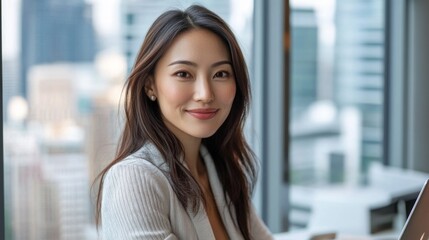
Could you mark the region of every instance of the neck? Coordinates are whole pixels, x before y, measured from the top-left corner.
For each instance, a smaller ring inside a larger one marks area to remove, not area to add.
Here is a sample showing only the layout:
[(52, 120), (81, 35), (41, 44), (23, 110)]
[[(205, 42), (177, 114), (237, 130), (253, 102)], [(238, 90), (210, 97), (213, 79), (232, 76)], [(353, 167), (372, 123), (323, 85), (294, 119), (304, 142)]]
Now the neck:
[(179, 140), (184, 148), (184, 156), (186, 164), (193, 177), (197, 179), (199, 175), (204, 172), (204, 166), (202, 161), (201, 161), (199, 152), (201, 144), (201, 138), (193, 137), (189, 135), (185, 134), (174, 127), (166, 121), (164, 122), (167, 126)]
[(204, 172), (204, 168), (202, 160), (200, 156), (200, 153), (201, 139), (193, 139), (189, 141), (182, 141), (183, 147), (184, 145), (185, 161), (191, 173), (194, 177), (194, 178), (198, 178), (201, 173)]

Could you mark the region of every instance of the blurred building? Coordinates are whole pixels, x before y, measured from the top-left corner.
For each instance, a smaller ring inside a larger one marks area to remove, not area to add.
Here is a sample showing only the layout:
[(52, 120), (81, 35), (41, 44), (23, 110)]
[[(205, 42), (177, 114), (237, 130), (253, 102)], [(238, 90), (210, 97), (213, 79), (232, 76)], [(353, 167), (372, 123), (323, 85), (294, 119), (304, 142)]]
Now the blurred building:
[(11, 58), (7, 59), (2, 59), (2, 84), (3, 90), (2, 94), (3, 114), (3, 122), (6, 122), (8, 119), (7, 108), (10, 100), (13, 96), (20, 95), (21, 84), (22, 84), (19, 80), (19, 62), (17, 58)]
[[(107, 92), (103, 95), (95, 96), (92, 100), (92, 110), (85, 127), (86, 136), (86, 152), (89, 160), (88, 165), (89, 179), (91, 184), (92, 184), (103, 169), (114, 159), (117, 147), (117, 143), (120, 132), (122, 130), (122, 126), (119, 121), (121, 118), (120, 112), (117, 108), (117, 103), (115, 104), (109, 101)], [(98, 181), (96, 181), (94, 185), (91, 185), (91, 192), (92, 203), (95, 203), (98, 190)], [(91, 204), (91, 211), (93, 215), (95, 212), (95, 204)], [(96, 216), (92, 216), (91, 222), (94, 222)]]
[(336, 33), (335, 56), (335, 82), (334, 87), (335, 97), (335, 101), (340, 107), (351, 106), (356, 106), (362, 113), (362, 119), (361, 168), (364, 173), (371, 161), (381, 161), (382, 157), (383, 108), (384, 50), (384, 1), (380, 0), (372, 1), (350, 0), (336, 0)]
[(19, 149), (21, 144), (27, 142), (23, 139), (10, 142), (10, 151), (6, 151), (9, 164), (5, 164), (10, 173), (12, 185), (11, 190), (13, 198), (9, 201), (15, 206), (11, 214), (13, 219), (13, 232), (15, 239), (87, 239), (91, 217), (90, 190), (90, 183), (88, 175), (88, 159), (86, 155), (85, 136), (83, 129), (85, 125), (85, 117), (91, 113), (84, 103), (88, 92), (97, 93), (97, 87), (93, 86), (100, 83), (95, 76), (95, 71), (92, 64), (54, 64), (34, 65), (29, 72), (29, 98), (30, 110), (26, 125), (22, 125), (10, 123), (7, 127), (18, 132), (26, 132), (33, 137), (33, 152), (25, 156), (25, 161), (20, 159), (20, 152), (9, 152), (13, 149)]
[(93, 61), (95, 50), (95, 36), (92, 23), (92, 9), (86, 0), (73, 0), (69, 1), (53, 0), (22, 0), (21, 5), (21, 54), (20, 59), (21, 63), (20, 86), (20, 95), (27, 96), (27, 83), (28, 71), (33, 65), (57, 62), (70, 62)]
[(318, 47), (318, 28), (316, 21), (315, 10), (310, 8), (291, 8), (291, 26), (293, 30), (291, 32), (291, 42), (292, 44), (291, 51), (291, 113), (292, 121), (297, 119), (305, 113), (310, 105), (317, 100), (318, 72), (317, 73)]
[[(122, 0), (122, 15), (121, 19), (123, 32), (121, 33), (123, 37), (124, 49), (127, 61), (128, 71), (132, 68), (133, 65), (138, 52), (146, 34), (151, 25), (158, 16), (165, 11), (176, 8), (183, 9), (196, 2), (195, 1), (187, 0), (178, 2), (174, 2), (166, 0), (154, 1), (126, 0)], [(230, 17), (230, 0), (210, 0), (204, 1), (203, 5), (213, 11), (214, 11), (227, 21)]]
[(45, 65), (39, 65), (31, 67), (28, 75), (29, 77), (29, 83), (28, 96), (30, 107), (30, 111), (29, 120), (39, 123), (46, 126), (53, 127), (57, 126), (65, 121), (69, 121), (77, 118), (77, 101), (75, 69), (71, 64), (47, 64)]
[(6, 132), (8, 137), (5, 141), (5, 165), (7, 170), (6, 181), (10, 183), (7, 191), (10, 192), (10, 200), (6, 202), (6, 208), (10, 210), (13, 233), (9, 234), (15, 240), (45, 239), (46, 240), (85, 239), (86, 234), (90, 219), (90, 209), (87, 167), (87, 160), (83, 153), (83, 131), (75, 126), (69, 125), (60, 130), (61, 134), (47, 135), (37, 129), (27, 129), (27, 133), (14, 129), (7, 129)]
[[(6, 188), (10, 195), (10, 201), (5, 202), (5, 208), (10, 210), (11, 220), (13, 232), (8, 235), (16, 240), (59, 239), (58, 228), (58, 220), (53, 212), (59, 212), (54, 203), (45, 197), (49, 191), (51, 200), (55, 199), (55, 192), (51, 191), (52, 187), (49, 182), (44, 182), (41, 161), (41, 154), (38, 147), (37, 138), (34, 134), (25, 133), (7, 128), (5, 132), (8, 137), (4, 139), (5, 151), (4, 155), (6, 168), (8, 172), (5, 181), (9, 182), (10, 188)], [(48, 211), (44, 210), (51, 209)]]
[[(44, 181), (52, 186), (52, 191), (45, 191), (44, 203), (46, 207), (42, 211), (56, 218), (56, 225), (53, 224), (47, 225), (48, 233), (57, 233), (59, 237), (50, 239), (72, 240), (85, 239), (86, 232), (90, 219), (90, 206), (88, 186), (87, 164), (87, 160), (85, 156), (82, 152), (82, 142), (65, 142), (54, 140), (54, 141), (44, 146), (45, 150), (54, 151), (54, 154), (50, 153), (43, 156)], [(76, 150), (80, 151), (73, 153)]]

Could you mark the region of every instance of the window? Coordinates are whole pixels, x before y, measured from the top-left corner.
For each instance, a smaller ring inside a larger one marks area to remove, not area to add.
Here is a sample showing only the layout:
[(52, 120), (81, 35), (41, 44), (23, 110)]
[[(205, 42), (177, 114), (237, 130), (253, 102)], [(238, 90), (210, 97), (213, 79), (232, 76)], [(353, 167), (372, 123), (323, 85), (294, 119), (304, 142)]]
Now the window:
[[(383, 126), (384, 36), (384, 1), (291, 1), (291, 93), (291, 115), (290, 172), (291, 195), (289, 217), (290, 229), (332, 227), (327, 220), (317, 223), (318, 206), (335, 202), (341, 203), (339, 199), (335, 199), (337, 193), (344, 194), (343, 185), (354, 186), (365, 184), (370, 166), (373, 162), (382, 163)], [(318, 199), (322, 191), (327, 191), (323, 199)], [(350, 228), (355, 224), (358, 229), (361, 224), (350, 222)]]
[[(415, 10), (427, 7), (410, 4), (411, 12), (404, 7), (405, 2), (375, 1), (336, 1), (290, 1), (291, 41), (291, 63), (290, 82), (291, 86), (290, 125), (289, 185), (290, 203), (288, 218), (290, 231), (303, 230), (315, 233), (332, 232), (361, 236), (390, 232), (393, 237), (397, 236), (422, 185), (429, 176), (427, 164), (417, 163), (421, 168), (409, 167), (410, 162), (426, 162), (423, 157), (418, 160), (402, 155), (400, 160), (392, 153), (406, 149), (409, 141), (416, 143), (415, 151), (427, 157), (414, 139), (416, 134), (410, 125), (397, 123), (411, 119), (420, 122), (422, 116), (414, 118), (417, 113), (403, 111), (400, 117), (394, 101), (402, 103), (425, 113), (428, 106), (414, 105), (423, 102), (407, 99), (414, 94), (405, 88), (422, 85), (421, 80), (408, 84), (406, 79), (414, 79), (405, 75), (392, 75), (392, 71), (408, 69), (407, 60), (396, 55), (407, 49), (415, 49), (413, 44), (425, 48), (414, 41), (408, 46), (403, 39), (418, 39), (412, 31), (405, 33), (397, 27), (400, 22), (414, 29), (419, 26), (421, 19), (415, 20), (423, 13)], [(398, 132), (408, 132), (408, 136), (403, 138), (403, 145), (396, 140)], [(404, 94), (411, 94), (406, 97), (399, 95), (390, 95), (401, 87)], [(410, 170), (403, 170), (398, 161), (407, 164)], [(404, 45), (393, 48), (391, 44), (399, 41)], [(399, 185), (403, 191), (398, 192)], [(395, 129), (390, 125), (395, 123)]]
[[(428, 88), (427, 47), (429, 40), (427, 29), (429, 4), (425, 1), (343, 0), (237, 1), (229, 0), (200, 1), (226, 19), (237, 35), (247, 59), (252, 80), (253, 102), (247, 132), (251, 144), (261, 162), (262, 169), (254, 199), (258, 211), (273, 232), (323, 232), (330, 231), (361, 236), (393, 230), (393, 235), (403, 223), (423, 182), (429, 177), (429, 156), (427, 123), (429, 95), (425, 92)], [(127, 0), (107, 1), (95, 0), (89, 1), (11, 0), (2, 2), (2, 81), (4, 210), (6, 239), (96, 239), (90, 185), (95, 176), (113, 156), (121, 124), (117, 109), (122, 86), (149, 25), (162, 11), (174, 6), (183, 8), (195, 1), (139, 1)]]
[[(131, 67), (148, 28), (160, 13), (172, 7), (184, 8), (196, 1), (134, 1), (130, 0), (108, 1), (87, 1), (13, 0), (2, 3), (3, 69), (3, 105), (5, 205), (6, 239), (97, 239), (94, 223), (94, 199), (90, 197), (90, 187), (94, 178), (107, 163), (113, 158), (121, 125), (118, 107), (122, 86)], [(249, 63), (251, 64), (253, 1), (238, 2), (226, 0), (200, 1), (205, 6), (219, 14), (229, 23), (239, 40)]]

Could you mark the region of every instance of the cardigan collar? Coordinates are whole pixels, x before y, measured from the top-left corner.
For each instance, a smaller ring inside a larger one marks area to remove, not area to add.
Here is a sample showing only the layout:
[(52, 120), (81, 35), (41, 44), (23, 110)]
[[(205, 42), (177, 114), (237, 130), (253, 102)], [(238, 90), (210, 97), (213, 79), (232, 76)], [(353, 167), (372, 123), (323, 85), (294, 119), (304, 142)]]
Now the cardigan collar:
[[(202, 144), (200, 150), (201, 155), (205, 162), (208, 174), (210, 185), (215, 199), (216, 205), (225, 227), (228, 233), (230, 239), (239, 239), (237, 240), (243, 239), (241, 233), (237, 227), (238, 226), (235, 220), (236, 219), (235, 214), (235, 208), (231, 205), (231, 211), (229, 211), (227, 202), (225, 201), (224, 194), (224, 190), (218, 176), (214, 162), (206, 147)], [(229, 200), (228, 195), (226, 197), (228, 202)]]

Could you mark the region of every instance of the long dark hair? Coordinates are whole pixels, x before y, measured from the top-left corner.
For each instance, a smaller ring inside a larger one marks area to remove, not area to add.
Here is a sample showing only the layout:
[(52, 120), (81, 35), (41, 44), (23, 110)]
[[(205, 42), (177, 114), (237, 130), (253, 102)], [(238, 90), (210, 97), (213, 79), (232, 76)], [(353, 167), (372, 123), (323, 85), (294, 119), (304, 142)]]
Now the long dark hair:
[(124, 104), (125, 122), (115, 158), (99, 175), (100, 182), (96, 205), (96, 224), (100, 224), (100, 217), (102, 190), (104, 177), (111, 167), (129, 155), (137, 151), (148, 141), (152, 142), (158, 149), (164, 158), (169, 168), (168, 176), (174, 190), (184, 207), (193, 207), (194, 211), (198, 208), (202, 195), (200, 187), (190, 173), (179, 161), (184, 154), (183, 148), (180, 142), (163, 122), (158, 104), (148, 98), (145, 89), (149, 84), (157, 63), (177, 36), (186, 31), (197, 28), (206, 29), (214, 33), (222, 39), (229, 50), (237, 89), (230, 114), (215, 134), (202, 140), (204, 144), (213, 158), (216, 169), (223, 187), (225, 200), (229, 197), (228, 203), (230, 211), (234, 208), (238, 226), (245, 239), (250, 239), (249, 220), (250, 200), (257, 173), (254, 155), (245, 139), (243, 131), (244, 123), (248, 110), (250, 98), (250, 92), (249, 79), (246, 64), (238, 43), (229, 27), (219, 16), (202, 6), (192, 5), (184, 11), (174, 10), (167, 11), (158, 17), (150, 28), (144, 40), (131, 73), (126, 82)]

